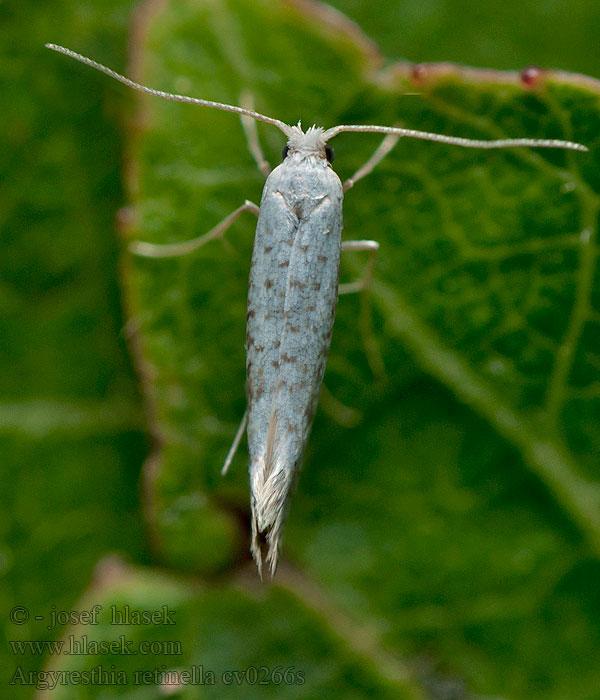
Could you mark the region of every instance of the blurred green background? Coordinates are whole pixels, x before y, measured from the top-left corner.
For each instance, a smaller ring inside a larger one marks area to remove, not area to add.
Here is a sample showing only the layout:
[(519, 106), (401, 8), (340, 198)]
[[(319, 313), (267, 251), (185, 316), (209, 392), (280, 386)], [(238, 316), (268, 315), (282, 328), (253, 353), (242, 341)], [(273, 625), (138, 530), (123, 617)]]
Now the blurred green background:
[[(1, 420), (3, 529), (0, 557), (4, 678), (11, 679), (17, 666), (33, 671), (65, 662), (35, 653), (19, 657), (8, 641), (57, 639), (65, 630), (48, 630), (48, 611), (81, 608), (83, 599), (155, 609), (167, 603), (181, 611), (177, 632), (187, 651), (185, 665), (199, 662), (212, 669), (243, 668), (261, 658), (269, 668), (291, 664), (306, 671), (307, 685), (181, 688), (181, 697), (363, 697), (413, 697), (600, 698), (598, 551), (563, 500), (524, 465), (537, 459), (431, 368), (415, 344), (406, 351), (380, 307), (376, 320), (382, 335), (393, 337), (395, 382), (378, 405), (375, 387), (358, 400), (353, 392), (370, 377), (365, 368), (341, 382), (347, 367), (333, 365), (329, 388), (349, 406), (368, 407), (370, 426), (353, 438), (346, 428), (318, 421), (308, 457), (312, 462), (331, 461), (351, 439), (360, 443), (360, 454), (374, 454), (373, 465), (348, 462), (347, 482), (335, 484), (330, 473), (309, 471), (299, 485), (306, 488), (288, 524), (292, 570), (283, 570), (279, 586), (264, 590), (245, 580), (247, 535), (238, 523), (243, 514), (244, 456), (239, 456), (233, 486), (216, 486), (220, 464), (192, 431), (186, 446), (177, 437), (158, 499), (173, 520), (182, 511), (200, 512), (190, 522), (207, 526), (204, 531), (170, 531), (168, 516), (156, 521), (142, 489), (141, 467), (151, 448), (149, 417), (128, 349), (120, 277), (134, 280), (133, 305), (145, 303), (180, 273), (181, 268), (137, 269), (132, 279), (119, 266), (118, 222), (127, 218), (123, 163), (133, 152), (140, 162), (169, 166), (168, 146), (130, 145), (136, 98), (104, 78), (42, 48), (46, 40), (66, 45), (125, 72), (129, 30), (136, 2), (0, 2), (2, 137), (0, 195), (3, 243), (1, 300), (2, 388)], [(532, 64), (600, 77), (600, 13), (596, 2), (357, 2), (331, 3), (361, 25), (388, 60), (438, 61), (514, 70)], [(583, 474), (597, 481), (597, 401), (593, 390), (583, 419), (572, 427), (570, 449)], [(398, 505), (413, 521), (394, 520), (402, 562), (385, 539), (382, 552), (371, 547), (390, 520), (372, 518), (384, 491), (399, 488)], [(59, 688), (51, 697), (160, 697), (155, 687), (70, 687)], [(206, 449), (215, 473), (203, 476), (218, 494), (204, 510), (187, 454)], [(337, 356), (363, 354), (359, 343), (351, 344), (350, 313), (341, 316)], [(232, 405), (216, 432), (225, 445), (244, 401), (236, 394), (222, 397)], [(418, 469), (388, 483), (384, 469), (400, 453)], [(141, 570), (106, 564), (92, 581), (97, 562), (116, 551)], [(328, 512), (353, 499), (357, 524)], [(41, 690), (19, 683), (10, 687), (10, 698), (33, 698)], [(585, 356), (585, 385), (596, 386), (598, 360)], [(19, 604), (31, 612), (27, 624), (13, 624), (7, 613)], [(524, 416), (535, 421), (527, 388), (516, 386)], [(598, 174), (588, 168), (590, 210), (597, 206)], [(215, 17), (237, 12), (236, 3), (212, 2)], [(589, 123), (598, 124), (598, 96), (589, 100)], [(424, 315), (419, 320), (441, 334), (449, 332)], [(199, 202), (191, 207), (194, 225), (203, 221)], [(150, 667), (180, 665), (157, 655)], [(144, 639), (157, 632), (132, 628), (127, 633)], [(305, 527), (333, 516), (333, 528)], [(330, 81), (321, 89), (335, 102), (336, 85)], [(157, 340), (148, 334), (153, 360), (161, 350)], [(158, 416), (174, 427), (169, 405)], [(593, 348), (597, 335), (593, 325), (585, 342)], [(404, 406), (400, 415), (385, 412), (395, 403)], [(191, 410), (179, 423), (201, 419)], [(589, 509), (597, 508), (596, 494), (590, 489)], [(244, 259), (234, 260), (241, 281)], [(97, 634), (110, 636), (116, 631), (104, 626)], [(393, 562), (388, 569), (380, 563), (384, 554)], [(219, 543), (215, 557), (206, 540)], [(150, 546), (159, 529), (162, 544)], [(236, 38), (222, 33), (224, 46)], [(354, 227), (349, 237), (367, 235)], [(399, 429), (408, 439), (394, 442)]]

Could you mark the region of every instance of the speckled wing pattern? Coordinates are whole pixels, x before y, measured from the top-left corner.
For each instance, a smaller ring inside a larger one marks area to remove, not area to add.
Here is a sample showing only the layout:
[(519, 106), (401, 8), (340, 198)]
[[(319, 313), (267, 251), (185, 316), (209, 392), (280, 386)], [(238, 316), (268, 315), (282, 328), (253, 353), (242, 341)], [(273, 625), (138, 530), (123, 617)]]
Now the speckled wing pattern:
[(289, 493), (294, 483), (315, 412), (329, 348), (337, 300), (342, 221), (342, 187), (339, 178), (323, 158), (305, 157), (299, 154), (288, 158), (269, 175), (263, 193), (255, 238), (249, 283), (246, 338), (247, 372), (248, 430), (252, 519), (252, 553), (262, 574), (261, 535), (265, 538), (268, 549), (266, 559), (272, 574), (276, 566), (282, 528), (286, 513)]

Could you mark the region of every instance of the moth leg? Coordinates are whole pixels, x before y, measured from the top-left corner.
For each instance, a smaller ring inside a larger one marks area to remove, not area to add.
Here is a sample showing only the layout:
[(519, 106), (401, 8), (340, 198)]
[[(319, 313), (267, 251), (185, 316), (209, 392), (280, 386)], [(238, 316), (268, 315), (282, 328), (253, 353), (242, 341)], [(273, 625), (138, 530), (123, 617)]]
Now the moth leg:
[(349, 189), (361, 179), (368, 175), (395, 146), (400, 137), (394, 134), (388, 134), (382, 141), (378, 147), (366, 163), (353, 174), (343, 185), (343, 191), (345, 192)]
[(259, 207), (251, 201), (247, 200), (240, 207), (226, 217), (210, 231), (196, 238), (181, 243), (169, 244), (155, 244), (139, 241), (134, 241), (129, 245), (129, 249), (133, 254), (145, 257), (159, 258), (166, 257), (173, 257), (187, 254), (197, 249), (212, 240), (222, 237), (234, 221), (243, 213), (247, 211), (259, 216)]
[(223, 467), (220, 475), (225, 476), (236, 453), (245, 429), (246, 429), (248, 417), (248, 410), (247, 407), (233, 442), (228, 453)]
[(369, 293), (373, 277), (376, 256), (379, 249), (379, 243), (371, 240), (359, 240), (357, 241), (343, 241), (341, 247), (342, 251), (369, 251), (370, 254), (361, 279), (351, 283), (339, 285), (339, 294), (361, 292), (361, 299), (359, 321), (359, 326), (368, 363), (374, 376), (383, 382), (386, 376), (384, 363), (372, 327), (372, 317)]
[[(256, 120), (244, 115), (241, 118), (242, 126), (247, 140), (248, 148), (254, 158), (259, 169), (264, 176), (267, 178), (271, 171), (270, 165), (264, 156), (259, 140)], [(254, 111), (254, 101), (251, 93), (244, 91), (240, 97), (240, 101), (242, 108)]]

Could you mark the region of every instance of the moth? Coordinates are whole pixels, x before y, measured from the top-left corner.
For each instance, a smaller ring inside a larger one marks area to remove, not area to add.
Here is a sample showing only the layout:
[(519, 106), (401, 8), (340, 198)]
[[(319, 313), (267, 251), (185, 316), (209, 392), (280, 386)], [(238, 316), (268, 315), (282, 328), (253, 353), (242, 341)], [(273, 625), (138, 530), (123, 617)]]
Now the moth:
[[(251, 551), (262, 578), (263, 559), (273, 576), (277, 565), (283, 528), (290, 496), (300, 465), (317, 405), (328, 355), (337, 302), (340, 255), (342, 250), (366, 250), (371, 252), (370, 271), (379, 244), (375, 241), (341, 241), (343, 193), (374, 168), (402, 136), (473, 148), (540, 147), (588, 151), (582, 144), (554, 139), (529, 139), (475, 140), (391, 126), (363, 125), (340, 125), (327, 129), (315, 126), (303, 131), (300, 124), (293, 126), (246, 108), (154, 90), (137, 83), (92, 60), (63, 47), (50, 44), (46, 46), (101, 71), (133, 89), (170, 100), (212, 108), (241, 115), (247, 131), (250, 149), (267, 178), (259, 207), (247, 201), (204, 236), (180, 244), (160, 245), (138, 242), (131, 244), (132, 253), (155, 258), (186, 254), (220, 236), (245, 211), (258, 215), (249, 283), (246, 339), (247, 409), (224, 466), (225, 474), (246, 427), (248, 436), (252, 534)], [(328, 142), (341, 132), (376, 132), (388, 135), (368, 161), (343, 185), (332, 167), (333, 151)], [(252, 119), (279, 127), (287, 139), (281, 164), (270, 171), (259, 149)], [(352, 292), (368, 283), (368, 273), (362, 284), (354, 285)]]

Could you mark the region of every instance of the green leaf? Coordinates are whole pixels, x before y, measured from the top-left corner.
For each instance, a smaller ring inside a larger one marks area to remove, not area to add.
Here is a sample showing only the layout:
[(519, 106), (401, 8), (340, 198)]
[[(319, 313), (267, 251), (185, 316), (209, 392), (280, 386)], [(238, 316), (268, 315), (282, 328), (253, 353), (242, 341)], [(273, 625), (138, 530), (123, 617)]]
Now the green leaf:
[[(3, 610), (24, 603), (32, 614), (124, 603), (143, 609), (175, 608), (187, 666), (197, 662), (211, 672), (284, 662), (307, 671), (304, 686), (235, 687), (240, 697), (493, 697), (561, 700), (598, 697), (599, 627), (597, 505), (598, 404), (594, 331), (598, 305), (595, 265), (598, 176), (598, 85), (592, 79), (548, 73), (534, 91), (526, 91), (515, 74), (491, 74), (445, 66), (414, 85), (406, 65), (378, 74), (378, 52), (356, 27), (308, 2), (143, 3), (133, 19), (133, 63), (140, 78), (154, 86), (234, 102), (249, 87), (260, 110), (294, 123), (393, 122), (468, 136), (560, 136), (579, 139), (595, 149), (590, 155), (522, 151), (478, 153), (403, 141), (372, 175), (347, 194), (346, 238), (375, 238), (381, 242), (370, 315), (357, 297), (341, 299), (321, 406), (284, 537), (283, 562), (272, 587), (261, 589), (248, 555), (248, 492), (244, 446), (225, 481), (218, 472), (244, 409), (243, 320), (253, 221), (240, 220), (226, 239), (179, 261), (125, 260), (124, 281), (136, 353), (160, 450), (147, 465), (143, 493), (157, 555), (154, 563), (200, 574), (185, 584), (153, 571), (106, 571), (78, 604), (76, 600), (97, 558), (115, 547), (143, 561), (137, 486), (143, 416), (125, 353), (117, 287), (115, 213), (122, 203), (119, 170), (122, 152), (116, 120), (146, 127), (126, 144), (132, 199), (139, 208), (130, 237), (157, 241), (184, 240), (204, 232), (248, 197), (259, 200), (262, 184), (234, 116), (146, 100), (140, 121), (134, 121), (131, 94), (102, 76), (43, 50), (44, 41), (59, 41), (123, 71), (129, 1), (50, 0), (2, 4), (3, 125), (8, 144), (0, 156), (3, 234), (3, 351), (2, 436), (5, 543), (0, 554)], [(597, 72), (598, 11), (593, 0), (535, 8), (514, 2), (405, 4), (335, 0), (381, 42), (387, 55), (510, 67), (532, 63)], [(370, 156), (379, 138), (347, 134), (335, 139), (336, 169), (346, 178)], [(51, 695), (157, 697), (157, 686), (75, 686), (72, 680)], [(112, 628), (66, 629), (65, 634), (168, 641), (170, 627)], [(47, 640), (60, 633), (33, 619), (23, 627), (6, 623), (2, 632), (11, 640)], [(93, 655), (46, 657), (47, 669), (84, 670), (109, 659)], [(120, 653), (109, 660), (127, 673), (172, 661), (156, 653), (134, 660)], [(7, 646), (0, 659), (9, 674), (41, 668), (41, 655), (18, 658)], [(278, 131), (259, 125), (260, 139), (274, 166), (284, 143)], [(223, 686), (182, 689), (183, 697), (224, 697)], [(365, 260), (344, 256), (344, 281), (360, 275)], [(39, 697), (42, 691), (16, 683), (10, 697)]]
[[(371, 46), (337, 18), (327, 20), (312, 5), (236, 2), (214, 4), (178, 3), (149, 16), (135, 48), (144, 68), (136, 78), (156, 88), (237, 104), (241, 90), (251, 90), (257, 110), (294, 124), (399, 123), (414, 128), (476, 138), (529, 137), (574, 139), (588, 144), (591, 154), (521, 149), (488, 152), (403, 140), (375, 171), (346, 195), (345, 238), (375, 238), (381, 245), (372, 295), (372, 327), (359, 299), (341, 298), (325, 384), (329, 394), (362, 413), (361, 426), (349, 431), (322, 413), (318, 415), (287, 526), (283, 555), (324, 585), (333, 599), (365, 621), (376, 619), (384, 642), (401, 653), (430, 654), (477, 692), (519, 697), (587, 697), (599, 680), (591, 662), (599, 631), (587, 613), (599, 603), (589, 592), (600, 544), (600, 503), (597, 487), (597, 393), (595, 252), (598, 211), (598, 91), (595, 82), (547, 73), (537, 90), (526, 90), (516, 75), (432, 66), (415, 83), (409, 66), (397, 64), (380, 73)], [(247, 532), (232, 532), (247, 502), (246, 456), (240, 453), (224, 482), (218, 472), (243, 412), (245, 291), (254, 222), (242, 219), (225, 238), (181, 259), (128, 261), (128, 305), (139, 329), (139, 362), (147, 379), (162, 449), (149, 474), (156, 541), (164, 562), (209, 573), (232, 565), (247, 547)], [(262, 184), (236, 117), (149, 99), (143, 105), (145, 128), (136, 136), (131, 165), (137, 217), (130, 238), (160, 243), (182, 241), (204, 233), (248, 198), (258, 203)], [(378, 136), (342, 135), (335, 140), (337, 170), (344, 180), (366, 161), (380, 140)], [(284, 141), (278, 132), (259, 123), (259, 135), (269, 161), (276, 165)], [(350, 255), (342, 267), (342, 280), (355, 279), (365, 262)], [(189, 534), (214, 528), (220, 560), (208, 539)], [(381, 353), (385, 374), (379, 374), (374, 347)]]

